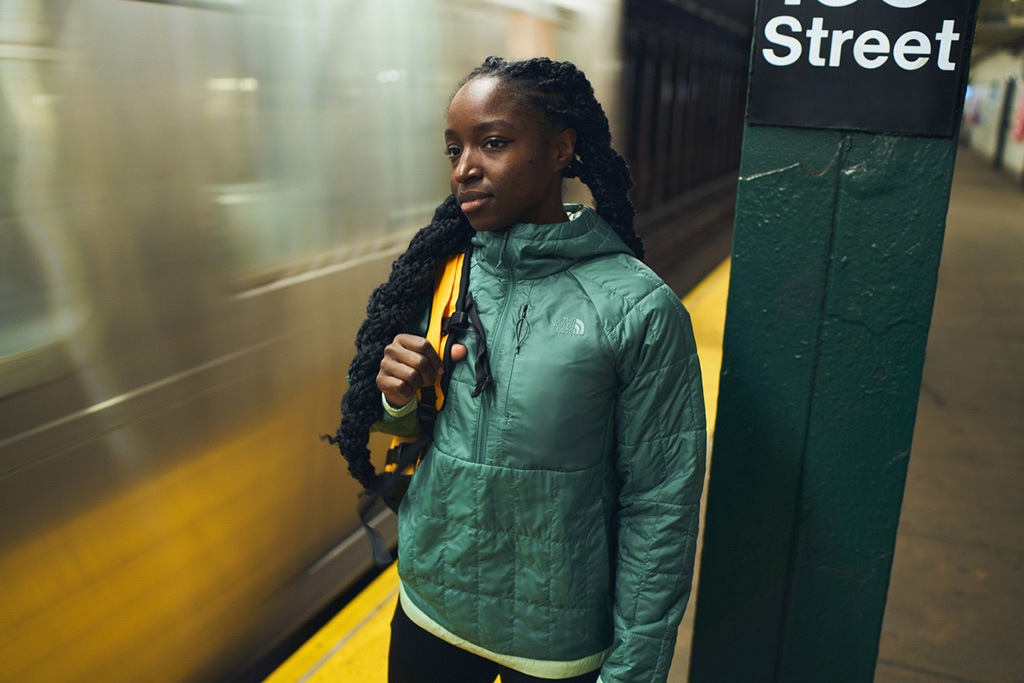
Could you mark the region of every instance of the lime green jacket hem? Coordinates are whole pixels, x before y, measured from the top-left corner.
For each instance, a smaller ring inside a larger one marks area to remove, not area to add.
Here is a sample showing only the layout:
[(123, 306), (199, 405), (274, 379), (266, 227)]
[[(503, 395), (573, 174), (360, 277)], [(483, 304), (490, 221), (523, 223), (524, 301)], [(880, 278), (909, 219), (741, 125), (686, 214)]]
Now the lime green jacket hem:
[(601, 667), (610, 649), (573, 661), (558, 661), (536, 660), (493, 652), (470, 642), (451, 633), (424, 614), (406, 594), (404, 585), (400, 583), (400, 597), (402, 609), (415, 624), (444, 641), (462, 649), (514, 670), (534, 677), (555, 680), (570, 678), (594, 671)]

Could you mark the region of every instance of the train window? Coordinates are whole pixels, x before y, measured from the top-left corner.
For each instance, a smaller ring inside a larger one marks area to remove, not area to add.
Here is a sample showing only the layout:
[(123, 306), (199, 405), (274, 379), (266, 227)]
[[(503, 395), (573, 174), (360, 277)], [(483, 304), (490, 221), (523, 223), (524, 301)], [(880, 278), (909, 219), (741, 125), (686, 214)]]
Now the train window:
[[(65, 339), (67, 326), (61, 315), (54, 310), (44, 275), (23, 238), (23, 233), (14, 226), (8, 215), (0, 219), (0, 311), (0, 396), (7, 395), (59, 373), (66, 367), (66, 359), (60, 345)], [(0, 188), (0, 202), (6, 200)]]
[[(169, 3), (134, 2), (139, 17), (123, 40), (126, 53), (144, 55), (148, 73), (160, 74), (178, 84), (175, 104), (159, 109), (139, 104), (139, 111), (161, 119), (181, 117), (200, 140), (190, 161), (217, 257), (230, 272), (237, 293), (247, 292), (403, 246), (416, 229), (428, 222), (437, 203), (448, 191), (447, 169), (440, 152), (440, 127), (454, 81), (505, 41), (512, 52), (557, 51), (564, 44), (590, 57), (594, 48), (571, 24), (572, 13), (549, 8), (536, 17), (517, 10), (486, 8), (467, 2), (367, 3), (325, 4), (312, 15), (306, 3), (261, 3), (259, 21), (240, 21), (253, 7), (246, 2), (178, 2)], [(447, 39), (448, 27), (468, 21), (478, 28), (455, 43)], [(218, 9), (231, 4), (235, 12), (180, 12), (170, 4)], [(169, 47), (163, 38), (171, 22), (177, 42)], [(594, 14), (615, 16), (611, 9)], [(538, 43), (523, 40), (527, 33)]]
[[(412, 3), (393, 15), (377, 5), (356, 3), (342, 12), (326, 12), (321, 23), (309, 23), (305, 8), (281, 4), (274, 21), (248, 24), (234, 49), (245, 57), (245, 69), (206, 81), (205, 125), (219, 142), (223, 162), (244, 163), (247, 173), (210, 184), (211, 206), (241, 287), (248, 289), (406, 244), (413, 231), (428, 222), (435, 206), (447, 189), (447, 171), (440, 152), (439, 122), (446, 106), (451, 81), (438, 79), (438, 38), (421, 27), (438, 21), (431, 3)], [(375, 39), (382, 35), (393, 35), (393, 41)], [(281, 26), (288, 26), (283, 45)]]
[(54, 142), (52, 120), (53, 96), (44, 93), (50, 63), (44, 60), (29, 58), (0, 59), (0, 397), (61, 372), (67, 364), (61, 345), (68, 334), (70, 308), (62, 302), (59, 260), (64, 249), (54, 228), (55, 215), (47, 182), (48, 164)]
[[(3, 331), (0, 337), (0, 358), (7, 358), (52, 341), (54, 336), (52, 323), (47, 312), (49, 308), (39, 266), (25, 242), (23, 234), (8, 214), (0, 217), (0, 299), (3, 311), (0, 321)], [(8, 204), (8, 191), (5, 168), (0, 173), (0, 203)]]
[[(66, 215), (71, 231), (97, 251), (88, 272), (99, 280), (119, 270), (158, 271), (194, 284), (208, 299), (210, 282), (227, 283), (237, 293), (401, 247), (429, 218), (449, 187), (440, 131), (453, 83), (499, 45), (517, 56), (537, 50), (562, 52), (561, 56), (598, 64), (611, 61), (595, 52), (594, 31), (604, 35), (617, 16), (611, 4), (590, 11), (583, 23), (559, 3), (545, 0), (536, 17), (510, 7), (446, 1), (351, 3), (254, 3), (245, 0), (150, 0), (98, 5), (87, 12), (75, 3), (46, 3), (59, 20), (49, 20), (52, 50), (66, 69), (65, 110), (55, 134), (68, 187), (49, 188), (74, 200)], [(39, 274), (39, 301), (24, 306), (41, 312), (49, 300), (45, 276)], [(450, 40), (448, 27), (470, 23), (476, 28), (458, 41)], [(595, 87), (618, 88), (614, 77), (596, 74)], [(22, 239), (33, 234), (23, 211), (17, 218)], [(115, 250), (101, 245), (116, 238), (116, 251), (134, 258), (115, 264)], [(523, 39), (528, 30), (538, 43)]]

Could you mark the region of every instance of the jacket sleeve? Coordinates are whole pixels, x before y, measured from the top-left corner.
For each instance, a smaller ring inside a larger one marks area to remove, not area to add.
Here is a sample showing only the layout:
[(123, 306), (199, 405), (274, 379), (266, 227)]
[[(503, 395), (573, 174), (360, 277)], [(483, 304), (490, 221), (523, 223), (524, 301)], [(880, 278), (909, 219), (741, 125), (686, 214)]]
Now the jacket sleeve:
[(677, 631), (690, 595), (706, 458), (706, 424), (700, 373), (689, 315), (668, 287), (661, 285), (632, 309), (621, 323), (620, 390), (616, 408), (617, 472), (620, 484), (616, 522), (617, 531), (613, 618), (614, 630), (612, 647), (601, 671), (601, 683), (657, 683), (666, 681), (674, 651)]
[(384, 405), (385, 398), (381, 395), (382, 406), (380, 419), (371, 425), (370, 432), (379, 432), (401, 437), (413, 436), (420, 432), (420, 424), (416, 407), (419, 403), (415, 397), (409, 405), (413, 408), (404, 414), (398, 416), (390, 414)]

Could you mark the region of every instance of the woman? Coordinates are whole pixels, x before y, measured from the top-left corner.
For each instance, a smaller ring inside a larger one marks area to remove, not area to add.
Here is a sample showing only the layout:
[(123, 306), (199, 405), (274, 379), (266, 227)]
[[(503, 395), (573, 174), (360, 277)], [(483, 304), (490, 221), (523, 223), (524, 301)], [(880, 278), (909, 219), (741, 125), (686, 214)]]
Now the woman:
[[(699, 371), (688, 315), (670, 289), (642, 264), (643, 246), (633, 227), (634, 209), (626, 194), (632, 183), (625, 161), (612, 149), (608, 121), (585, 76), (572, 64), (540, 59), (511, 63), (492, 56), (468, 76), (449, 103), (445, 135), (452, 193), (394, 266), (390, 279), (375, 291), (359, 334), (336, 442), (348, 460), (351, 472), (369, 491), (379, 491), (382, 479), (371, 466), (366, 444), (370, 428), (406, 435), (418, 430), (417, 391), (434, 384), (444, 364), (421, 333), (438, 265), (471, 245), (469, 288), (481, 328), (454, 346), (446, 401), (433, 426), (433, 437), (400, 505), (399, 524), (401, 592), (392, 627), (389, 681), (467, 682), (559, 680), (650, 683), (666, 679), (691, 582), (707, 441)], [(591, 189), (597, 208), (562, 204), (562, 179), (577, 176)]]

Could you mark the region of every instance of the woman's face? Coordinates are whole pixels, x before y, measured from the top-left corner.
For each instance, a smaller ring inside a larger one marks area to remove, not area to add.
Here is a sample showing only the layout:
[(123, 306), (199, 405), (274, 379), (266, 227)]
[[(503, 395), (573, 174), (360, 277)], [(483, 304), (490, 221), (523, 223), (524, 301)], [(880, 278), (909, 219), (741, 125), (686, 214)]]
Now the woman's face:
[(450, 179), (452, 191), (474, 229), (481, 232), (502, 229), (516, 222), (557, 223), (567, 220), (561, 197), (562, 170), (572, 159), (576, 133), (571, 129), (550, 132), (540, 112), (513, 97), (499, 80), (493, 77), (479, 77), (464, 84), (453, 98), (447, 111), (446, 150), (451, 162)]

